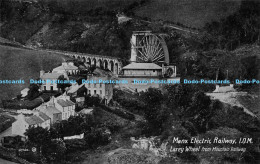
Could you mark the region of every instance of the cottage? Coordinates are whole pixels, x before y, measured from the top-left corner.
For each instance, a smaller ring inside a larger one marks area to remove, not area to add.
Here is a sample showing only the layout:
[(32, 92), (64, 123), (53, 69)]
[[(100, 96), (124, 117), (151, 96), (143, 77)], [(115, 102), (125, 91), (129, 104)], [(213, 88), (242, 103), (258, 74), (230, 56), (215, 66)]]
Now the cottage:
[(60, 122), (62, 119), (62, 112), (58, 110), (55, 106), (52, 106), (42, 105), (41, 108), (39, 108), (40, 111), (45, 114), (50, 118), (51, 122), (51, 124), (53, 124), (57, 122)]
[(34, 114), (28, 117), (27, 117), (22, 114), (18, 115), (17, 119), (12, 125), (12, 133), (13, 135), (17, 135), (24, 136), (24, 134), (29, 127), (40, 127), (48, 129), (50, 128), (50, 117), (49, 117), (45, 114), (41, 112), (35, 112)]
[(41, 87), (41, 91), (58, 91), (57, 83), (54, 81), (57, 81), (60, 76), (65, 75), (62, 73), (46, 73), (42, 70), (41, 72), (40, 70), (40, 77), (43, 82), (42, 83)]
[(58, 109), (61, 113), (61, 116), (62, 120), (67, 120), (70, 116), (74, 116), (75, 114), (75, 103), (71, 101), (69, 96), (65, 95), (62, 95), (56, 98), (52, 97), (50, 101), (49, 102), (49, 106), (53, 106)]
[(91, 76), (88, 76), (89, 81), (96, 81), (96, 83), (85, 83), (85, 87), (87, 88), (88, 92), (88, 94), (92, 96), (96, 96), (100, 97), (100, 98), (105, 100), (105, 103), (107, 103), (112, 99), (113, 95), (113, 90), (114, 84), (110, 83), (102, 83), (108, 81), (112, 78), (108, 76), (97, 77), (99, 76), (89, 75)]
[(79, 68), (76, 66), (75, 66), (73, 62), (63, 62), (62, 65), (53, 69), (53, 73), (62, 73), (62, 74), (66, 73), (68, 75), (75, 75), (79, 73)]

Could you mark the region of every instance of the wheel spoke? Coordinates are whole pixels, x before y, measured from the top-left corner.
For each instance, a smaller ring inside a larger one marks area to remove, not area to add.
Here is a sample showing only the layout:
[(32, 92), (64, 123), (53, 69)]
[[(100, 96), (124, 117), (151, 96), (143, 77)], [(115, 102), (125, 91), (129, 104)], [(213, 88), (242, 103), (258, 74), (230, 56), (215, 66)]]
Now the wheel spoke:
[(146, 35), (139, 41), (137, 46), (139, 47), (138, 52), (138, 56), (137, 54), (138, 59), (139, 59), (144, 62), (148, 62), (150, 61), (154, 62), (161, 61), (164, 57), (164, 52), (161, 41), (159, 40), (157, 36), (153, 35)]

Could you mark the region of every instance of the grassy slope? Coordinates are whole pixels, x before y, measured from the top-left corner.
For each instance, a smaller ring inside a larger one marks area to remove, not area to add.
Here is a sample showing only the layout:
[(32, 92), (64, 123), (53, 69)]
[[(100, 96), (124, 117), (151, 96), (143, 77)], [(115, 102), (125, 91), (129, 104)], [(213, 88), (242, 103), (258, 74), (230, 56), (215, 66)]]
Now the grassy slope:
[(151, 2), (146, 5), (136, 9), (135, 12), (138, 16), (150, 18), (156, 20), (161, 19), (167, 21), (178, 22), (187, 26), (198, 28), (202, 27), (208, 22), (215, 20), (215, 21), (225, 17), (233, 13), (238, 10), (239, 6), (240, 6), (241, 0), (151, 0)]
[(30, 78), (35, 79), (39, 78), (39, 72), (41, 69), (46, 70), (50, 70), (55, 67), (59, 65), (60, 65), (64, 58), (64, 57), (57, 55), (51, 54), (44, 52), (40, 52), (31, 50), (27, 50), (18, 48), (4, 46), (0, 46), (0, 79), (2, 80), (7, 79), (12, 80), (12, 79), (16, 80), (23, 79), (25, 82), (25, 84), (0, 84), (0, 99), (4, 99), (13, 97), (20, 93), (20, 91), (24, 88), (29, 86), (29, 80)]

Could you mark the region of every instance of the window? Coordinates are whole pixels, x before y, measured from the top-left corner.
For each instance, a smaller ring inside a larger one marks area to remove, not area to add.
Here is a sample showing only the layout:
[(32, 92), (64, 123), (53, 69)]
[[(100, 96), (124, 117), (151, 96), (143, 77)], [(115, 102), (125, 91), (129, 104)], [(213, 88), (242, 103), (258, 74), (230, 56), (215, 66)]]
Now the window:
[(94, 94), (96, 94), (96, 90), (94, 90)]
[(53, 86), (51, 86), (51, 91), (53, 91)]

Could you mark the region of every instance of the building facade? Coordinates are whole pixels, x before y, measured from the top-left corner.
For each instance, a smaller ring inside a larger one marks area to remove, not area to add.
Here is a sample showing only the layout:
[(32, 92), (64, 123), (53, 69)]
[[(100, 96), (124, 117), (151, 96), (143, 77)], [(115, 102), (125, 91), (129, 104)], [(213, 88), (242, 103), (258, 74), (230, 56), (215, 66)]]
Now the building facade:
[(51, 128), (50, 127), (51, 121), (50, 117), (49, 117), (45, 114), (41, 112), (36, 112), (32, 115), (27, 117), (22, 114), (19, 114), (16, 121), (12, 124), (12, 135), (16, 135), (25, 136), (24, 134), (28, 128), (33, 127), (41, 127), (47, 129)]
[(87, 91), (89, 95), (93, 96), (97, 96), (105, 100), (105, 103), (107, 103), (112, 99), (113, 95), (113, 90), (114, 84), (110, 83), (104, 83), (112, 78), (108, 76), (102, 76), (102, 77), (91, 75), (87, 77), (89, 81), (95, 81), (92, 83), (85, 83), (85, 87), (86, 87), (88, 91)]
[(58, 110), (55, 106), (51, 105), (52, 106), (43, 105), (39, 108), (39, 112), (40, 111), (45, 114), (49, 117), (51, 122), (50, 123), (52, 124), (62, 121), (62, 112)]
[(57, 83), (54, 82), (57, 81), (60, 76), (65, 75), (62, 73), (44, 73), (46, 72), (42, 70), (41, 72), (40, 70), (40, 78), (42, 81), (42, 83), (40, 84), (42, 84), (40, 89), (42, 90), (40, 91), (57, 91), (59, 90), (58, 87)]

